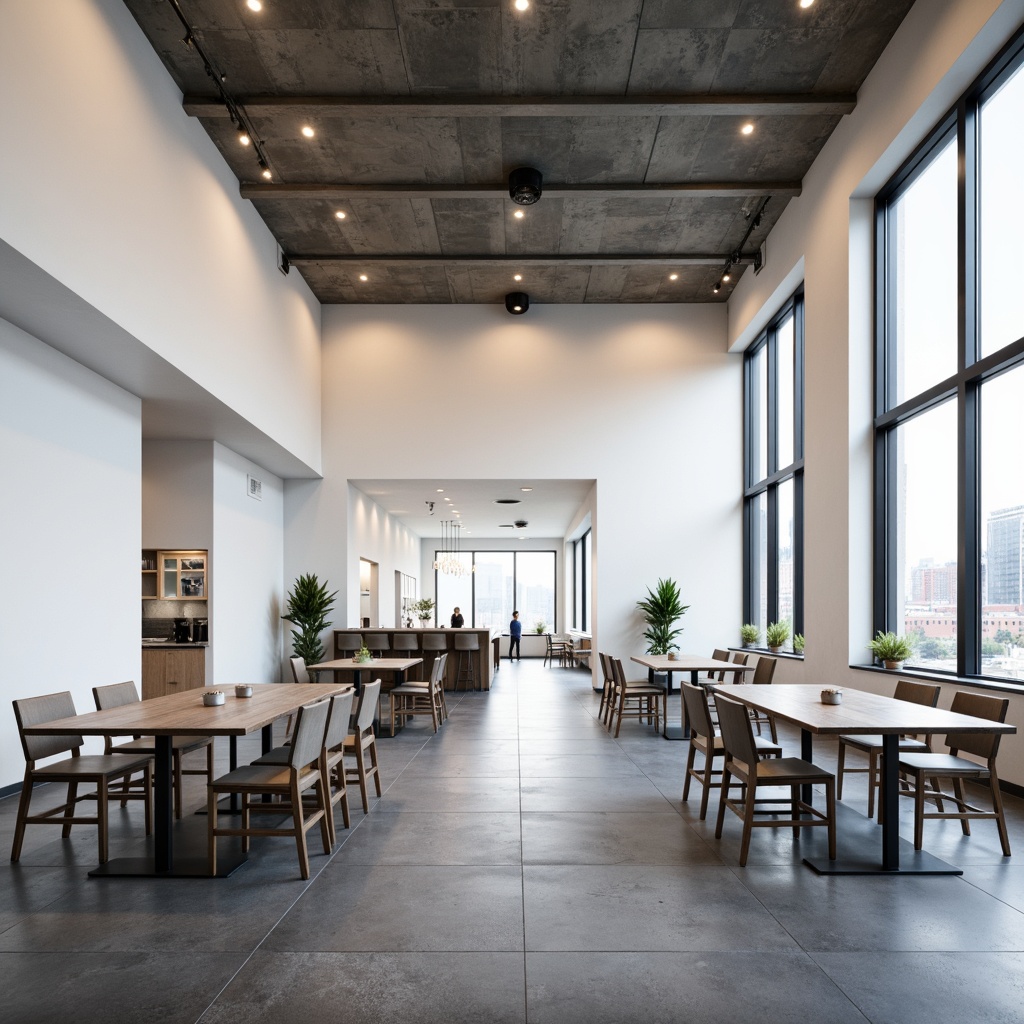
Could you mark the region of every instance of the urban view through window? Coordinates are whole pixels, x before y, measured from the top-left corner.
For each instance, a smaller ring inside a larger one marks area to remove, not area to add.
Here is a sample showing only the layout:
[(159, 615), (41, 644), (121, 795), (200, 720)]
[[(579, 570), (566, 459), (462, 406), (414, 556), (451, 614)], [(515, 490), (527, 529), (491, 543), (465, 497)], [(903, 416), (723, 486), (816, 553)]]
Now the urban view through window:
[[(896, 564), (898, 628), (917, 640), (909, 665), (952, 672), (957, 670), (958, 433), (956, 396), (905, 420), (896, 430)], [(891, 250), (896, 286), (895, 389), (890, 405), (910, 400), (957, 373), (957, 270), (961, 243), (957, 233), (957, 140), (953, 134), (895, 204), (895, 236)], [(1024, 369), (1007, 355), (1007, 369), (979, 385), (979, 440), (975, 453), (980, 474), (979, 539), (981, 674), (1024, 681), (1024, 478), (1019, 451), (1024, 434)], [(1006, 198), (1018, 195), (1020, 166), (1024, 165), (1024, 140), (1018, 128), (1024, 107), (1024, 74), (1018, 69), (985, 98), (980, 107), (979, 215), (977, 228), (979, 357), (998, 353), (1024, 336), (1024, 301), (1011, 254), (1017, 241), (1006, 220)]]

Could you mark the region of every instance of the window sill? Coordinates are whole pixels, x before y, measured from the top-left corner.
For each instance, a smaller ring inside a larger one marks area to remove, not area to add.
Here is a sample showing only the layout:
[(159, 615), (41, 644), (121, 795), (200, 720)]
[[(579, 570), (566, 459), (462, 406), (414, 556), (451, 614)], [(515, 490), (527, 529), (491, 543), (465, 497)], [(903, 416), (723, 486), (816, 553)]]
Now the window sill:
[(768, 647), (730, 647), (726, 648), (731, 652), (736, 652), (783, 659), (803, 661), (805, 655), (796, 653), (792, 651), (781, 651), (774, 654)]
[(853, 670), (939, 683), (945, 683), (1024, 696), (1024, 684), (985, 678), (966, 678), (944, 673), (917, 669), (887, 669), (878, 665), (851, 664), (849, 668)]

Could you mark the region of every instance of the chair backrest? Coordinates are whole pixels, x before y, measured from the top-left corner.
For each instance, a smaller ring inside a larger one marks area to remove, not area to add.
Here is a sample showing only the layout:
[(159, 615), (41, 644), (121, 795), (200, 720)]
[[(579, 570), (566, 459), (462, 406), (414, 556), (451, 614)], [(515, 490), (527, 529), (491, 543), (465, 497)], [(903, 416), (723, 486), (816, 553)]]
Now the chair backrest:
[(444, 633), (424, 633), (421, 637), (421, 649), (424, 651), (446, 651), (448, 646), (447, 637)]
[(430, 683), (436, 687), (442, 685), (444, 679), (448, 657), (448, 653), (446, 652), (439, 655), (434, 661), (431, 671)]
[(936, 707), (941, 688), (939, 685), (921, 683), (902, 679), (897, 681), (894, 693), (895, 699), (932, 707)]
[(392, 638), (392, 650), (397, 651), (416, 651), (419, 647), (419, 641), (417, 635), (410, 633), (395, 633)]
[(752, 681), (753, 684), (770, 684), (772, 680), (777, 663), (777, 659), (765, 656), (760, 656), (755, 666)]
[(318, 759), (324, 744), (327, 723), (332, 704), (331, 700), (322, 700), (312, 704), (304, 705), (299, 708), (289, 756), (289, 765), (293, 768), (301, 768)]
[(343, 634), (335, 637), (335, 647), (336, 651), (344, 652), (357, 651), (363, 647), (363, 638), (361, 634)]
[(701, 686), (696, 686), (684, 682), (680, 687), (690, 724), (691, 732), (711, 742), (715, 736), (715, 732), (708, 707), (706, 690)]
[[(729, 656), (728, 651), (717, 649), (715, 649), (712, 656), (714, 660), (729, 661)], [(725, 675), (724, 671), (719, 671), (717, 675), (717, 681), (723, 682)], [(713, 671), (708, 673), (709, 679), (716, 678)]]
[(382, 679), (378, 679), (363, 686), (355, 723), (356, 731), (361, 733), (371, 727), (376, 713)]
[(598, 652), (599, 659), (605, 684), (609, 684), (614, 685), (614, 678), (612, 669), (610, 663), (610, 656), (603, 652)]
[[(950, 710), (954, 712), (1001, 723), (1005, 721), (1009, 703), (1009, 699), (988, 696), (958, 690), (954, 695)], [(962, 734), (947, 734), (945, 740), (952, 753), (965, 752), (989, 760), (995, 759), (1000, 741), (1000, 734), (990, 733), (966, 733)]]
[(469, 634), (461, 633), (457, 633), (454, 638), (454, 649), (464, 651), (479, 650), (479, 639), (478, 634), (474, 633)]
[(758, 759), (751, 723), (747, 707), (718, 694), (716, 698), (716, 706), (723, 745), (728, 755), (745, 765), (753, 772)]
[(747, 665), (749, 659), (749, 655), (741, 652), (734, 652), (731, 659), (734, 664), (741, 665)]
[(97, 710), (105, 710), (139, 702), (140, 697), (133, 680), (91, 688)]
[(13, 701), (13, 707), (26, 760), (34, 761), (81, 747), (84, 742), (83, 736), (43, 735), (25, 735), (21, 729), (61, 719), (76, 716), (76, 711), (70, 691), (61, 692)]
[(364, 638), (367, 649), (374, 651), (387, 651), (391, 649), (389, 635), (386, 633), (375, 633), (373, 634), (366, 634)]
[(304, 683), (311, 683), (311, 679), (304, 660), (302, 657), (290, 657), (290, 664), (294, 682), (297, 684)]
[(330, 750), (340, 747), (348, 734), (355, 693), (354, 688), (333, 696), (330, 701), (330, 712), (324, 736), (324, 747)]

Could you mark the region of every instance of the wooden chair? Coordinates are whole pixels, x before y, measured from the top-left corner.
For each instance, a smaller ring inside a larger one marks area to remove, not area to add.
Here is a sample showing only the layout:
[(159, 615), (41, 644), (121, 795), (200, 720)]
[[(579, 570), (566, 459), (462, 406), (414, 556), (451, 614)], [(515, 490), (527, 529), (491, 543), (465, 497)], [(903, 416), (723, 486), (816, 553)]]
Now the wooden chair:
[(437, 732), (442, 718), (441, 705), (439, 697), (439, 680), (443, 674), (447, 653), (435, 661), (430, 677), (426, 684), (413, 682), (393, 687), (389, 692), (389, 703), (391, 730), (391, 736), (395, 734), (396, 718), (402, 720), (421, 715), (430, 715), (434, 732)]
[[(970, 819), (995, 819), (1004, 856), (1011, 856), (995, 762), (1001, 736), (993, 733), (969, 733), (965, 734), (947, 734), (945, 741), (950, 753), (909, 753), (900, 757), (899, 770), (914, 787), (903, 795), (913, 795), (915, 800), (914, 850), (922, 849), (924, 819), (960, 819), (964, 836), (970, 836)], [(950, 711), (1001, 723), (1005, 721), (1009, 699), (958, 691), (954, 695)], [(992, 810), (979, 809), (965, 800), (963, 784), (965, 780), (989, 783), (992, 804)], [(953, 794), (942, 792), (937, 784), (942, 778), (952, 782)], [(924, 804), (926, 800), (934, 801), (938, 807), (935, 812), (925, 813)], [(958, 809), (953, 812), (944, 811), (945, 800), (953, 802)], [(984, 759), (984, 764), (960, 756), (961, 752)], [(934, 791), (925, 788), (925, 780), (930, 780), (935, 787)]]
[(659, 731), (659, 722), (662, 716), (667, 716), (667, 695), (665, 689), (646, 680), (626, 680), (621, 661), (615, 658), (610, 659), (615, 681), (615, 692), (613, 700), (613, 709), (609, 727), (614, 723), (614, 736), (618, 737), (623, 718), (633, 717), (640, 719), (654, 720), (655, 732)]
[[(205, 777), (208, 784), (214, 778), (214, 753), (213, 736), (173, 736), (172, 741), (172, 766), (174, 814), (177, 819), (181, 819), (183, 812), (183, 793), (182, 776), (187, 775), (200, 775)], [(92, 690), (97, 710), (105, 710), (139, 702), (140, 697), (133, 681), (96, 687)], [(131, 741), (115, 744), (113, 735), (104, 736), (106, 754), (146, 755), (155, 756), (155, 738), (135, 736)], [(206, 752), (205, 768), (185, 768), (183, 761), (184, 755), (203, 748)]]
[[(448, 646), (447, 636), (442, 632), (435, 633), (422, 633), (420, 641), (422, 654), (423, 652), (426, 671), (431, 672), (433, 665), (441, 654), (447, 652)], [(445, 688), (445, 679), (443, 675), (439, 683), (442, 694)], [(428, 666), (425, 662), (429, 653), (431, 659)]]
[[(726, 756), (722, 737), (716, 733), (710, 713), (707, 691), (702, 686), (683, 683), (680, 689), (690, 723), (690, 747), (684, 775), (683, 802), (687, 801), (691, 778), (696, 779), (703, 787), (699, 819), (705, 820), (712, 781), (712, 776), (722, 774), (713, 767), (714, 758)], [(777, 744), (770, 743), (760, 735), (753, 738), (758, 756), (782, 757), (782, 748)], [(695, 769), (695, 759), (698, 752), (703, 756), (702, 770)]]
[[(363, 686), (355, 723), (354, 733), (347, 736), (344, 742), (344, 754), (353, 757), (355, 764), (345, 764), (346, 780), (358, 782), (362, 799), (364, 814), (369, 812), (369, 804), (367, 786), (368, 780), (372, 777), (378, 799), (382, 794), (373, 727), (373, 723), (381, 687), (381, 680), (377, 679)], [(369, 766), (366, 762), (368, 756), (370, 760)]]
[[(868, 817), (874, 817), (876, 793), (880, 785), (880, 763), (882, 751), (882, 736), (877, 734), (870, 735), (839, 735), (837, 773), (837, 798), (842, 800), (844, 775), (848, 773), (868, 773)], [(936, 707), (941, 688), (937, 685), (913, 682), (908, 680), (898, 680), (893, 695), (895, 699), (930, 707)], [(930, 735), (923, 739), (913, 736), (901, 736), (899, 740), (899, 752), (931, 753)], [(864, 768), (848, 768), (845, 764), (847, 746), (862, 751), (868, 755), (868, 766)], [(879, 821), (881, 821), (881, 807), (879, 802)]]
[(545, 633), (546, 647), (546, 651), (542, 665), (553, 667), (557, 658), (560, 667), (565, 667), (566, 647), (566, 638), (559, 634)]
[[(146, 836), (152, 833), (152, 756), (145, 754), (126, 755), (122, 754), (82, 755), (80, 749), (84, 743), (83, 736), (26, 735), (23, 729), (77, 715), (71, 692), (65, 691), (56, 693), (13, 701), (14, 712), (26, 761), (26, 769), (17, 813), (11, 860), (19, 862), (27, 824), (48, 824), (62, 826), (62, 838), (68, 838), (74, 824), (96, 824), (98, 828), (99, 862), (106, 863), (108, 859), (108, 800), (143, 800)], [(45, 783), (67, 783), (65, 802), (41, 813), (29, 814), (33, 787)], [(142, 789), (110, 791), (110, 784), (116, 782), (127, 783), (131, 776), (143, 772)], [(94, 799), (97, 805), (95, 817), (75, 815), (76, 803)], [(70, 751), (71, 756), (43, 766), (37, 762)], [(78, 795), (79, 784), (95, 785), (95, 792)]]
[[(747, 707), (720, 695), (717, 704), (725, 757), (722, 773), (721, 796), (715, 835), (721, 839), (727, 807), (744, 820), (739, 861), (740, 866), (746, 866), (752, 827), (793, 827), (795, 837), (803, 827), (825, 826), (828, 830), (829, 859), (836, 859), (835, 804), (835, 777), (829, 772), (799, 758), (775, 758), (759, 759)], [(823, 784), (826, 791), (826, 813), (800, 799), (801, 786)], [(789, 786), (791, 798), (787, 801), (769, 798), (757, 800), (758, 786)], [(777, 818), (779, 810), (760, 810), (771, 817), (759, 821), (753, 818), (758, 804), (788, 804), (789, 818)], [(742, 805), (729, 797), (730, 787), (739, 784), (744, 798)]]
[(603, 678), (602, 694), (599, 705), (598, 714), (599, 719), (607, 726), (612, 707), (615, 685), (613, 671), (610, 664), (610, 657), (606, 653), (598, 652), (599, 662), (601, 666)]
[[(766, 685), (771, 684), (777, 664), (777, 659), (760, 655), (755, 666), (753, 677), (751, 681), (753, 685)], [(758, 735), (761, 735), (761, 724), (768, 724), (773, 743), (777, 743), (777, 733), (776, 724), (773, 716), (755, 709), (750, 709), (751, 722), (757, 727)], [(747, 656), (743, 655), (742, 665), (747, 663)]]
[[(248, 852), (251, 836), (293, 836), (296, 842), (301, 876), (305, 881), (310, 876), (306, 834), (313, 825), (320, 824), (324, 853), (331, 853), (333, 836), (328, 829), (330, 819), (326, 804), (325, 781), (321, 772), (321, 756), (331, 702), (325, 700), (299, 708), (287, 765), (254, 763), (238, 768), (215, 780), (208, 787), (208, 855), (211, 876), (217, 873), (217, 837), (222, 836), (242, 836), (244, 849)], [(218, 798), (224, 794), (239, 794), (242, 798), (240, 826), (220, 827), (218, 820)], [(252, 814), (280, 814), (289, 812), (291, 816), (291, 827), (255, 827), (251, 821)], [(312, 806), (303, 802), (303, 792), (314, 789), (315, 799)], [(282, 802), (262, 802), (263, 795), (277, 796)]]

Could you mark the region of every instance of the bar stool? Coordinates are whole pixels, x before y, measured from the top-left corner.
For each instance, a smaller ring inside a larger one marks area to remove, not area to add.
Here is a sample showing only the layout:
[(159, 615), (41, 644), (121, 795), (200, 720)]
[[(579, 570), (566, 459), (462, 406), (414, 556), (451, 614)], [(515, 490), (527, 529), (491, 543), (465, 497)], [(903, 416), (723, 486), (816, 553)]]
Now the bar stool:
[[(419, 648), (417, 635), (410, 633), (395, 633), (392, 638), (392, 650), (397, 657), (411, 657)], [(407, 680), (412, 681), (411, 676), (407, 675)]]
[(365, 646), (377, 657), (384, 657), (390, 652), (391, 648), (388, 633), (374, 633), (365, 635)]
[(474, 633), (469, 634), (457, 633), (454, 639), (454, 649), (459, 652), (459, 658), (458, 669), (454, 689), (458, 690), (460, 682), (465, 682), (468, 690), (470, 683), (473, 689), (478, 689), (476, 674), (476, 659), (474, 654), (480, 650), (478, 634)]
[(350, 657), (363, 647), (363, 638), (361, 634), (355, 633), (346, 633), (335, 636), (335, 656), (339, 658)]
[[(442, 632), (432, 632), (420, 634), (420, 649), (424, 655), (425, 662), (424, 669), (431, 672), (434, 664), (441, 652), (446, 652), (448, 648), (447, 636)], [(439, 686), (443, 693), (445, 680), (442, 676)], [(429, 669), (426, 665), (426, 658), (427, 654), (431, 655)]]

